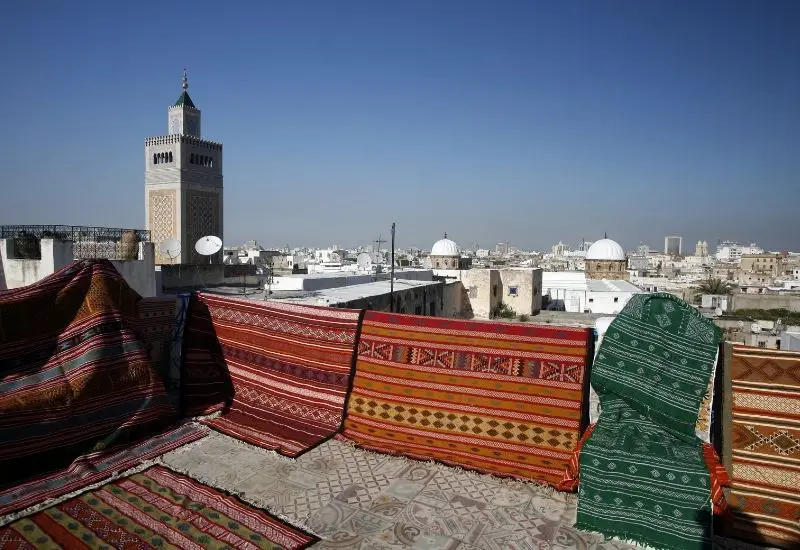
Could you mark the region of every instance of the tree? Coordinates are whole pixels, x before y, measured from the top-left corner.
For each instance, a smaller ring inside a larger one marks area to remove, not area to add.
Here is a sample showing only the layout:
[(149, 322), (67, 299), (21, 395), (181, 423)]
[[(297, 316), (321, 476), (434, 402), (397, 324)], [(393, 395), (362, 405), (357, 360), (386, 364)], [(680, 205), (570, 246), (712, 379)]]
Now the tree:
[(710, 277), (700, 283), (697, 287), (698, 294), (725, 295), (730, 294), (733, 286), (730, 282), (717, 278)]

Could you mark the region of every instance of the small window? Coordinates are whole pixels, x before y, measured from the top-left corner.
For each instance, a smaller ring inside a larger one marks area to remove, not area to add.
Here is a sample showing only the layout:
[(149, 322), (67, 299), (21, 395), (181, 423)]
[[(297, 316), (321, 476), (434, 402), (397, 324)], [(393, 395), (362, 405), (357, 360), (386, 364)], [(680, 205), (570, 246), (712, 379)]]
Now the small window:
[(170, 151), (168, 154), (169, 162), (172, 163), (173, 161), (173, 153)]
[(498, 286), (497, 285), (493, 285), (493, 291), (492, 289), (493, 295), (493, 297), (497, 297), (498, 290)]
[(538, 288), (539, 287), (535, 286), (533, 288), (533, 294), (535, 297), (538, 293)]
[(766, 348), (766, 342), (764, 341), (759, 341), (758, 343), (758, 347), (761, 348)]
[(195, 157), (194, 153), (192, 153), (190, 154), (190, 158), (189, 160), (190, 164), (194, 164), (195, 161)]
[(619, 300), (619, 298), (618, 297), (614, 297), (613, 301), (615, 302), (613, 303), (617, 303)]
[(589, 298), (588, 301), (589, 303), (593, 303), (594, 299), (593, 298)]
[(153, 157), (153, 164), (158, 164), (158, 159), (156, 154), (154, 154)]
[(518, 287), (516, 286), (510, 286), (508, 289), (508, 296), (515, 297), (518, 295)]

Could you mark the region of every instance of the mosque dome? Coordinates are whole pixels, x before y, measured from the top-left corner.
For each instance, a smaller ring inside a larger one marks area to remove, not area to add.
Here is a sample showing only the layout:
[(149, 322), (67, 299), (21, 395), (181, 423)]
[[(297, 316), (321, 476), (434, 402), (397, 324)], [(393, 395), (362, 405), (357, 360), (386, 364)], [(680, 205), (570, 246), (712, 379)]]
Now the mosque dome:
[(445, 232), (444, 238), (435, 242), (431, 250), (430, 256), (445, 256), (456, 257), (460, 256), (460, 252), (456, 243), (448, 238)]
[(627, 260), (622, 246), (612, 239), (605, 238), (594, 242), (589, 248), (586, 254), (586, 260), (622, 261)]

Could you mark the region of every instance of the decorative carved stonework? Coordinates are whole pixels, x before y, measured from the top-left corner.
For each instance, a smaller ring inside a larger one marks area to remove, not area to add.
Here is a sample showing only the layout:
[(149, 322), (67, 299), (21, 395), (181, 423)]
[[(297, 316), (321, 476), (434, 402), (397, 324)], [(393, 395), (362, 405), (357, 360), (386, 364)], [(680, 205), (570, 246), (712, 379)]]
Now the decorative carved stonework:
[(176, 190), (165, 190), (161, 191), (149, 191), (149, 228), (151, 232), (151, 241), (155, 243), (155, 264), (166, 264), (171, 263), (171, 259), (161, 254), (158, 245), (165, 240), (177, 237), (176, 194)]
[(610, 280), (628, 280), (627, 265), (627, 260), (586, 260), (585, 271), (587, 279), (599, 280), (603, 279)]
[[(190, 264), (209, 263), (208, 257), (201, 256), (194, 250), (194, 245), (202, 236), (213, 235), (219, 236), (220, 229), (219, 216), (219, 200), (217, 194), (194, 191), (186, 192), (187, 208), (186, 207), (187, 221), (186, 228), (187, 239), (190, 244)], [(221, 251), (212, 257), (212, 263), (219, 263), (221, 256)]]

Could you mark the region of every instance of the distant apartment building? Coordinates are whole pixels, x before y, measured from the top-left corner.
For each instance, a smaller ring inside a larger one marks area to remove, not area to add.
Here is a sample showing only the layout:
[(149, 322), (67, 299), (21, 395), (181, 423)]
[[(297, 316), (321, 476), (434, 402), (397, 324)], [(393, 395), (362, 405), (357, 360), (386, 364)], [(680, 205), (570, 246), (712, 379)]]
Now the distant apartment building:
[(682, 252), (682, 237), (678, 236), (666, 236), (664, 243), (664, 254), (672, 256), (680, 256)]
[(708, 257), (708, 245), (707, 241), (698, 241), (696, 245), (695, 256), (702, 257)]
[(558, 243), (552, 246), (552, 254), (555, 256), (564, 256), (565, 253), (568, 249), (567, 244), (566, 246), (563, 242), (559, 241)]
[(782, 271), (782, 257), (778, 254), (767, 254), (745, 254), (741, 256), (740, 265), (741, 270), (744, 274), (756, 276), (760, 282), (764, 282), (763, 279), (767, 279), (767, 283), (774, 279), (779, 277)]

